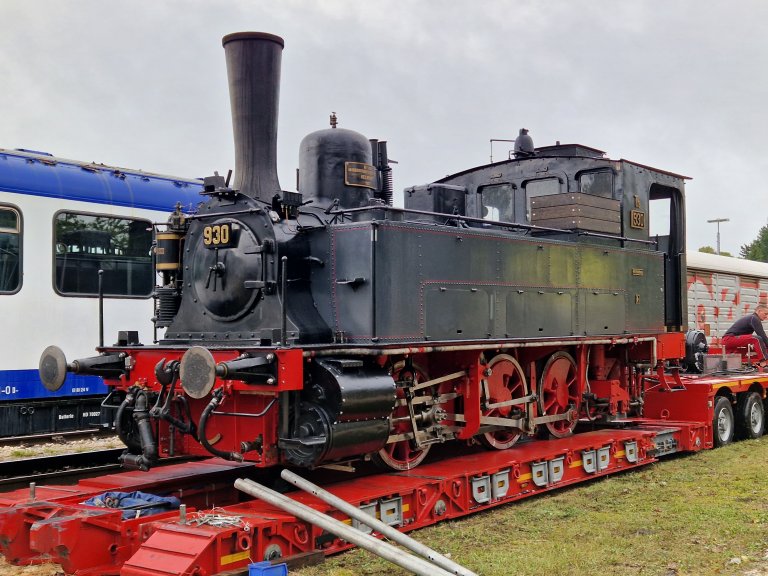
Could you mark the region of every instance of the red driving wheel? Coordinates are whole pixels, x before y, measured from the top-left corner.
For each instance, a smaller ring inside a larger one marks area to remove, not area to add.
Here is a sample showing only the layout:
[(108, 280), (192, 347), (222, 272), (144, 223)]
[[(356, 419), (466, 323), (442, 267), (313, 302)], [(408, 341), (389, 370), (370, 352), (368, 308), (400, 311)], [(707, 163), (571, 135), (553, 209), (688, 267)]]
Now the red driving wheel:
[[(372, 461), (380, 468), (402, 471), (411, 469), (419, 465), (427, 455), (431, 446), (429, 444), (421, 447), (417, 447), (413, 439), (403, 439), (388, 444), (376, 453), (372, 454)], [(397, 404), (390, 418), (391, 423), (390, 435), (407, 434), (413, 433), (409, 410), (405, 400), (404, 388), (397, 386)], [(416, 366), (398, 368), (392, 375), (396, 382), (406, 381), (416, 383), (428, 381), (426, 373)], [(426, 391), (422, 390), (417, 393), (422, 396)]]
[(547, 429), (553, 436), (560, 438), (570, 435), (573, 431), (577, 423), (581, 399), (576, 362), (568, 353), (560, 351), (553, 354), (548, 360), (542, 372), (539, 389), (539, 406), (542, 415), (559, 415), (573, 409), (571, 418), (544, 423)]
[[(488, 394), (487, 405), (497, 404), (524, 397), (528, 395), (528, 388), (524, 372), (515, 358), (506, 354), (498, 354), (487, 364), (492, 373), (485, 379)], [(485, 433), (479, 437), (480, 442), (488, 448), (502, 450), (509, 448), (516, 443), (522, 434), (522, 430), (515, 428), (504, 428), (491, 432)], [(488, 416), (502, 418), (515, 417), (521, 414), (524, 409), (523, 403), (518, 405), (505, 406), (490, 408), (484, 412), (484, 416)]]

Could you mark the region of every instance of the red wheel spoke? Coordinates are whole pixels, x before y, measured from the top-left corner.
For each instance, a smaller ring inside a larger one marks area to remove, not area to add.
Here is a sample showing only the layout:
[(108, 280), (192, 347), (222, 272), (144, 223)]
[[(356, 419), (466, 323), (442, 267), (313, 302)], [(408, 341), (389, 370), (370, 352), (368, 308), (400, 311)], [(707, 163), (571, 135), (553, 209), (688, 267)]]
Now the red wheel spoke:
[[(429, 451), (430, 445), (416, 447), (412, 439), (404, 439), (386, 445), (376, 453), (372, 455), (372, 459), (375, 464), (382, 468), (400, 471), (412, 469), (419, 465), (424, 459)], [(396, 407), (391, 416), (396, 423), (391, 430), (391, 434), (414, 434), (408, 417), (410, 413), (407, 405), (403, 404)], [(429, 380), (424, 372), (414, 366), (410, 369), (403, 368), (392, 374), (395, 381), (404, 381), (417, 383)], [(404, 398), (403, 390), (398, 387), (397, 394), (398, 402)], [(425, 394), (426, 390), (419, 393)]]
[[(569, 409), (579, 410), (582, 392), (579, 388), (579, 382), (576, 362), (570, 355), (564, 352), (556, 352), (549, 358), (542, 372), (539, 394), (541, 413), (545, 415), (558, 415), (565, 414)], [(576, 426), (577, 418), (544, 423), (551, 434), (557, 437), (568, 436)]]
[[(492, 373), (487, 379), (488, 402), (492, 404), (506, 402), (527, 396), (527, 387), (524, 374), (518, 362), (511, 356), (504, 354), (498, 354), (487, 364)], [(510, 447), (521, 437), (522, 431), (515, 428), (503, 428), (491, 432), (485, 433), (478, 438), (487, 448), (502, 450)], [(510, 417), (518, 406), (507, 405), (502, 407), (491, 408), (484, 412), (484, 416), (503, 418)]]

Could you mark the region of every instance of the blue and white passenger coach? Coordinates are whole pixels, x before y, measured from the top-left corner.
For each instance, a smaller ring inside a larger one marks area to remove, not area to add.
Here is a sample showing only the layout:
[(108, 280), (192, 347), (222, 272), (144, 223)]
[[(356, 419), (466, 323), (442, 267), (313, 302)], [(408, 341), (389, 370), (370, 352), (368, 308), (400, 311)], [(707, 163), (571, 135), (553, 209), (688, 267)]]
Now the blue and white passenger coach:
[(118, 328), (138, 330), (143, 341), (152, 341), (145, 320), (153, 314), (153, 289), (152, 222), (164, 222), (177, 203), (190, 210), (200, 201), (201, 182), (96, 164), (62, 159), (42, 152), (0, 149), (0, 316), (3, 320), (0, 335), (0, 436), (71, 430), (109, 422), (108, 416), (102, 416), (101, 403), (107, 389), (99, 377), (70, 375), (60, 390), (52, 393), (42, 385), (37, 371), (40, 350), (52, 342), (63, 344), (83, 357), (92, 354), (99, 328), (98, 271), (103, 269), (104, 333), (112, 337)]

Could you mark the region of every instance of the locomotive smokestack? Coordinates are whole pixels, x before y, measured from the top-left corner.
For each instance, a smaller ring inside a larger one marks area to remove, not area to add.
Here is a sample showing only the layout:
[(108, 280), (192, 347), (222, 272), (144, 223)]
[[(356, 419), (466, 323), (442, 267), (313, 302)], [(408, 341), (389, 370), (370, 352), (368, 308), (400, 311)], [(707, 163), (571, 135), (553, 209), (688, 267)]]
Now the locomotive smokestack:
[(235, 150), (235, 179), (233, 187), (245, 195), (269, 202), (280, 189), (277, 173), (276, 158), (277, 125), (281, 58), (284, 42), (282, 38), (271, 34), (254, 32), (243, 32), (226, 35), (222, 40), (226, 58), (233, 123)]

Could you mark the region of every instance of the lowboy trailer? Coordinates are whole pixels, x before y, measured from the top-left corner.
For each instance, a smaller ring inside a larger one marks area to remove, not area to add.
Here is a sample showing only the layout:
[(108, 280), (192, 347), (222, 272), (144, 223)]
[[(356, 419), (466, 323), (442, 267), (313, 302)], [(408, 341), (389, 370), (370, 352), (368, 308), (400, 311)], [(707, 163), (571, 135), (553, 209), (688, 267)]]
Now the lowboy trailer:
[[(237, 477), (253, 477), (258, 471), (251, 465), (215, 459), (158, 467), (148, 472), (131, 471), (81, 481), (75, 486), (39, 486), (0, 495), (0, 548), (9, 562), (20, 565), (56, 562), (67, 574), (139, 576), (208, 576), (240, 573), (252, 562), (334, 554), (352, 545), (260, 500), (249, 500), (233, 486)], [(762, 434), (768, 375), (760, 372), (687, 376), (673, 371), (650, 381), (644, 396), (644, 418), (619, 420), (564, 438), (523, 442), (506, 451), (475, 451), (424, 464), (414, 470), (366, 475), (323, 484), (328, 491), (406, 532), (464, 516), (566, 486), (650, 464), (667, 455), (703, 450), (730, 443), (736, 435), (755, 437)], [(178, 497), (186, 508), (126, 519), (124, 510), (83, 505), (84, 500), (109, 491), (142, 491)], [(290, 493), (292, 498), (366, 531), (363, 526), (305, 492)], [(580, 429), (589, 428), (589, 422), (582, 422)]]

